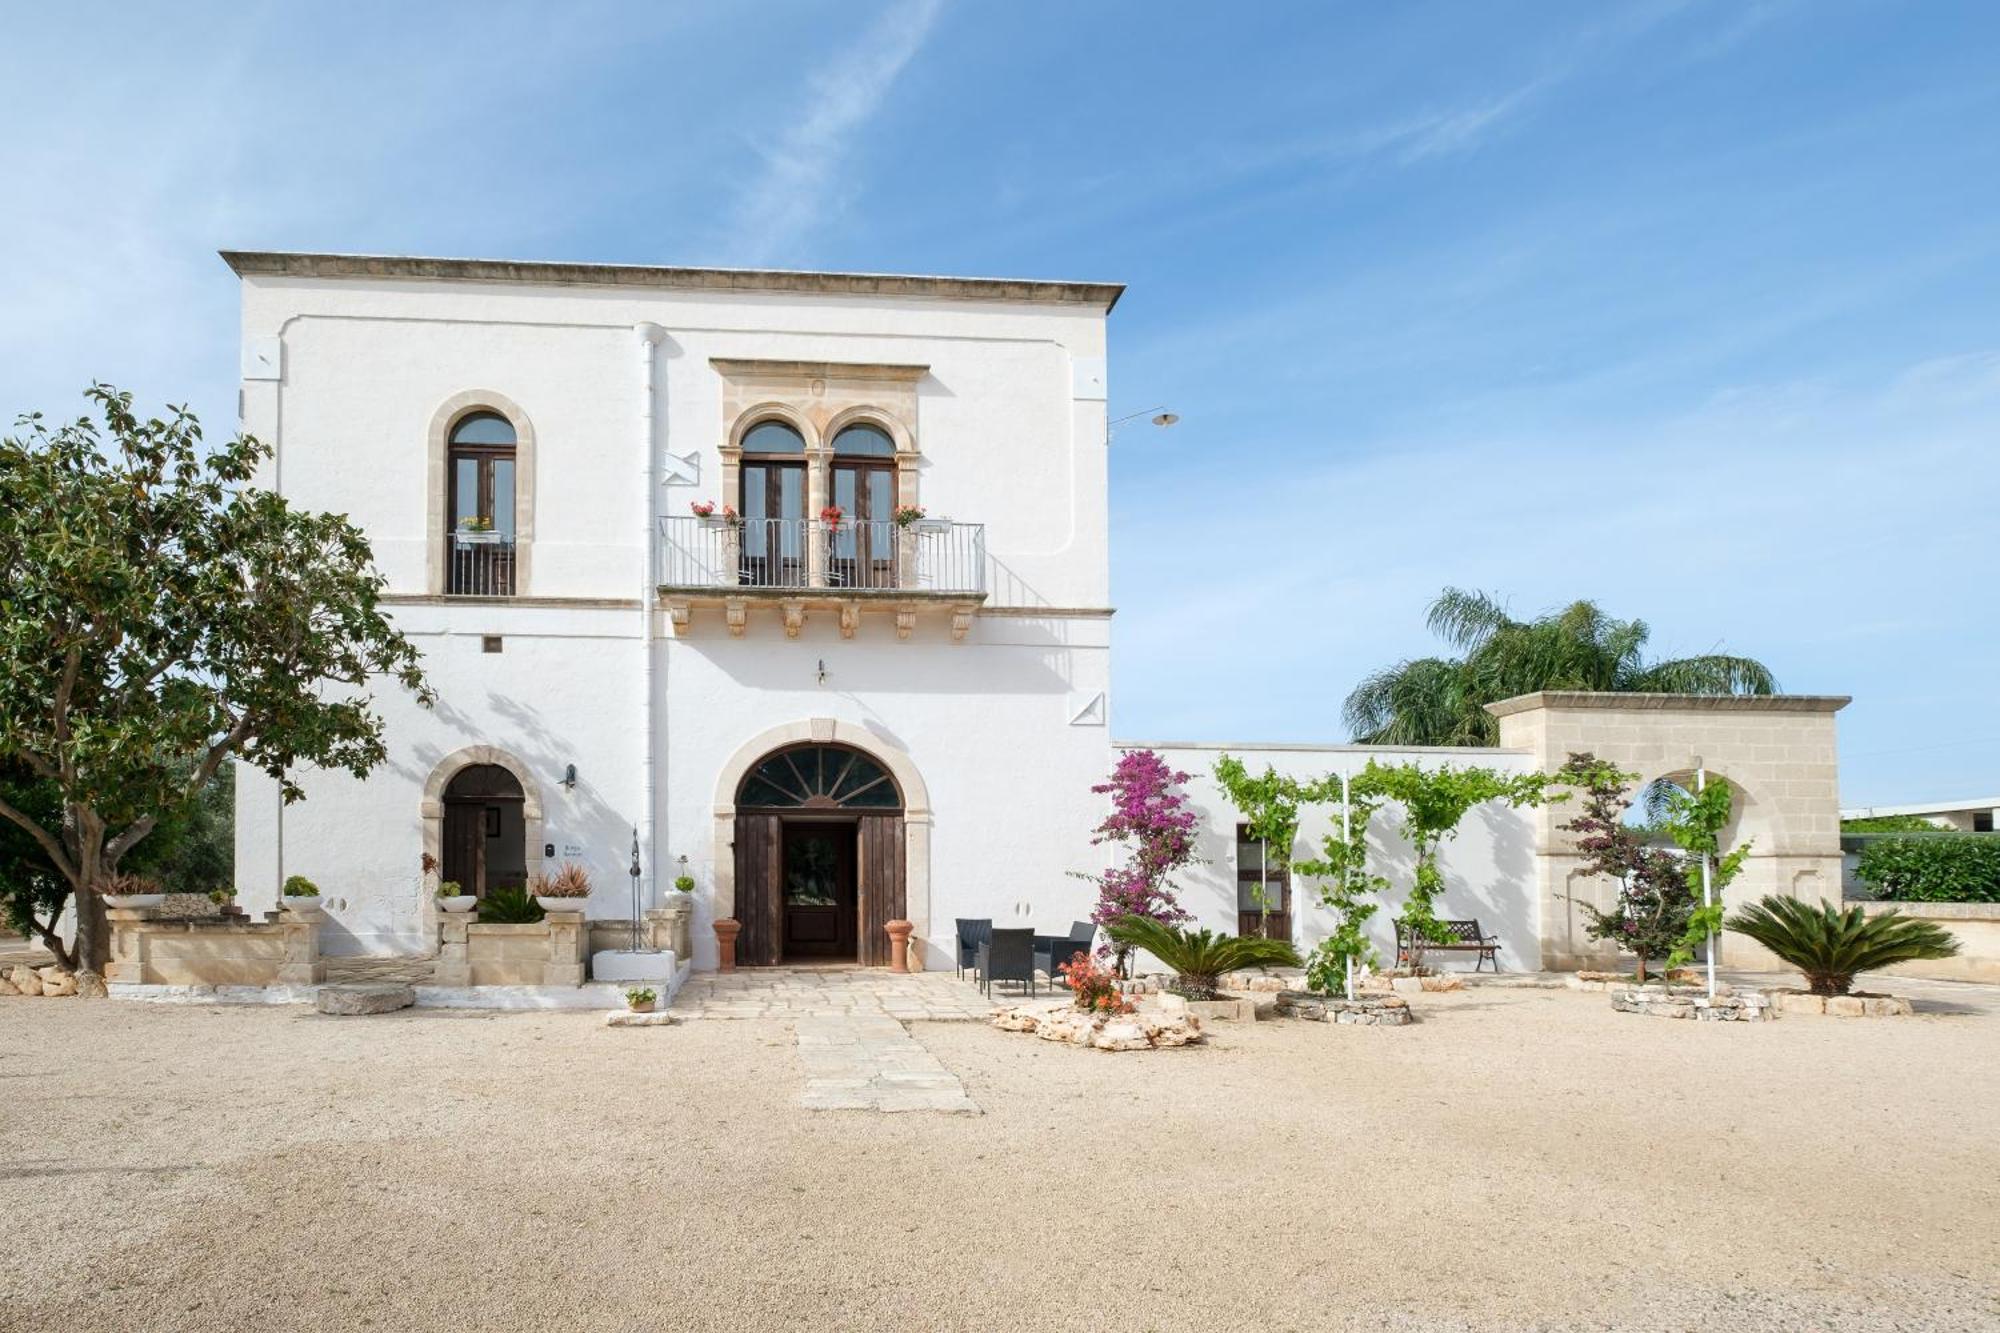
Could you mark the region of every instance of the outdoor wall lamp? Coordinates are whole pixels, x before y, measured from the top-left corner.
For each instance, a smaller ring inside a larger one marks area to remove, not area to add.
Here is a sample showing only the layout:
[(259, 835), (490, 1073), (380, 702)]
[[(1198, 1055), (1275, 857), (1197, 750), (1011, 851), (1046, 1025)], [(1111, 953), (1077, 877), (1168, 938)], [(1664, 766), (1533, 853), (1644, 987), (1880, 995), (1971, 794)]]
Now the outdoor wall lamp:
[(560, 783), (566, 790), (573, 790), (577, 782), (577, 769), (575, 764), (571, 762), (566, 768)]

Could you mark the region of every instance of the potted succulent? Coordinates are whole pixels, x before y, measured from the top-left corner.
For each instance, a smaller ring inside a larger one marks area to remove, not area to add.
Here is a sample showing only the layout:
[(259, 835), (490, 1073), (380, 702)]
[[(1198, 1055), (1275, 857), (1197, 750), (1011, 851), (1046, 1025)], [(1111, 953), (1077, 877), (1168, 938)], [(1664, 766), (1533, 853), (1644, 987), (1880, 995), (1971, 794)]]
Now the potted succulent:
[(445, 881), (440, 883), (436, 891), (436, 901), (441, 910), (453, 913), (462, 913), (469, 912), (479, 903), (476, 895), (463, 892), (462, 886), (455, 881)]
[(311, 881), (303, 876), (293, 875), (285, 880), (282, 887), (282, 902), (285, 909), (302, 916), (313, 916), (321, 910), (322, 899), (319, 888)]
[(119, 873), (111, 876), (101, 884), (100, 893), (107, 905), (118, 909), (157, 908), (163, 905), (165, 896), (163, 886), (145, 876)]
[(581, 913), (586, 910), (591, 888), (588, 872), (581, 866), (572, 862), (564, 862), (553, 876), (536, 876), (531, 879), (530, 889), (538, 904), (548, 913)]
[(624, 993), (628, 1009), (632, 1013), (650, 1013), (654, 1011), (657, 998), (656, 992), (652, 988), (635, 987), (627, 989)]

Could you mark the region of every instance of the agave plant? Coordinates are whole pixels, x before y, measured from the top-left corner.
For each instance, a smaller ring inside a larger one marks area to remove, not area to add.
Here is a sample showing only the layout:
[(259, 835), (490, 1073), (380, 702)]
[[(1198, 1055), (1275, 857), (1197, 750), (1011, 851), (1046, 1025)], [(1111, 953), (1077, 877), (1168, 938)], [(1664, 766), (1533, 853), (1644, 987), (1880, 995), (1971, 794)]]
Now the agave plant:
[(1828, 903), (1809, 903), (1794, 897), (1773, 895), (1745, 908), (1725, 922), (1727, 929), (1746, 935), (1803, 973), (1814, 995), (1844, 995), (1850, 990), (1855, 975), (1903, 962), (1951, 957), (1959, 952), (1959, 944), (1949, 932), (1931, 922), (1903, 917), (1894, 910), (1870, 918), (1859, 906), (1844, 908)]
[(1302, 966), (1298, 953), (1289, 941), (1256, 937), (1238, 937), (1172, 926), (1147, 917), (1123, 916), (1106, 925), (1107, 934), (1117, 944), (1146, 950), (1177, 975), (1168, 989), (1188, 999), (1216, 999), (1221, 977), (1230, 972), (1260, 966)]
[(543, 910), (526, 888), (518, 886), (504, 886), (491, 889), (479, 904), (478, 919), (481, 923), (516, 924), (530, 924), (544, 920)]

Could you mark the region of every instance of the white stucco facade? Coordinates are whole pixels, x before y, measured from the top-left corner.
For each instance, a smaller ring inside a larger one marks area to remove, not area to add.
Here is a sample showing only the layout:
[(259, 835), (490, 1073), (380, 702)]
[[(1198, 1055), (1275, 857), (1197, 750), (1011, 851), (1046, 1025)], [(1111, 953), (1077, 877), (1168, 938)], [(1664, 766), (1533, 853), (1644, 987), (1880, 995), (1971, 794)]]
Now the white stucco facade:
[[(592, 876), (591, 918), (617, 920), (638, 907), (658, 905), (681, 873), (694, 880), (693, 963), (718, 965), (717, 920), (741, 929), (738, 956), (769, 963), (809, 945), (827, 956), (883, 962), (884, 921), (907, 917), (919, 966), (950, 967), (956, 917), (1058, 934), (1091, 911), (1093, 874), (1117, 854), (1090, 842), (1119, 745), (1113, 741), (1107, 514), (1106, 320), (1119, 288), (1086, 284), (231, 253), (243, 287), (243, 427), (276, 448), (259, 481), (302, 507), (347, 514), (372, 541), (393, 619), (421, 652), (436, 706), (379, 688), (389, 760), (366, 778), (302, 771), (305, 800), (283, 807), (273, 782), (249, 769), (238, 777), (237, 882), (245, 906), (269, 909), (293, 874), (317, 883), (328, 907), (322, 947), (332, 954), (424, 954), (439, 947), (434, 888), (472, 873), (502, 886), (573, 861)], [(1498, 750), (1182, 743), (1152, 745), (1191, 777), (1202, 859), (1177, 884), (1199, 924), (1238, 930), (1236, 813), (1211, 776), (1220, 752), (1303, 779), (1402, 761), (1553, 772), (1569, 750), (1598, 748), (1664, 764), (1692, 746), (1746, 779), (1758, 819), (1778, 819), (1755, 880), (1813, 890), (1835, 835), (1832, 700), (1715, 707), (1533, 696), (1510, 702)], [(1579, 965), (1602, 956), (1577, 930), (1574, 903), (1609, 893), (1580, 874), (1551, 812), (1475, 809), (1443, 850), (1444, 918), (1477, 917), (1507, 969)], [(1413, 861), (1393, 805), (1375, 816), (1370, 845), (1392, 888), (1371, 926), (1386, 961)], [(841, 777), (781, 808), (762, 776), (789, 757), (881, 776), (866, 800)], [(1293, 885), (1293, 939), (1308, 950), (1329, 927), (1304, 879)], [(1313, 856), (1336, 809), (1308, 809), (1295, 857)], [(767, 423), (797, 448), (781, 456), (752, 438)], [(1782, 784), (1753, 766), (1798, 764)]]

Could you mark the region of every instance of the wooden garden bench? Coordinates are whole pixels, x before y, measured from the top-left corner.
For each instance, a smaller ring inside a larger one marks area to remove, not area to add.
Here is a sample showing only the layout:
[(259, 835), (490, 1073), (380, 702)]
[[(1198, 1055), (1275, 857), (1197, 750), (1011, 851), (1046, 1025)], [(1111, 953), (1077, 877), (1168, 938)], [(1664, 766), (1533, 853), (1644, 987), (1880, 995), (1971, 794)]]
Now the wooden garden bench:
[(1442, 942), (1419, 936), (1413, 942), (1408, 924), (1395, 922), (1397, 964), (1421, 967), (1424, 955), (1431, 952), (1476, 952), (1475, 972), (1480, 970), (1491, 961), (1497, 974), (1497, 951), (1500, 946), (1496, 937), (1485, 934), (1476, 918), (1464, 920), (1446, 920), (1439, 923), (1449, 935), (1448, 941)]

